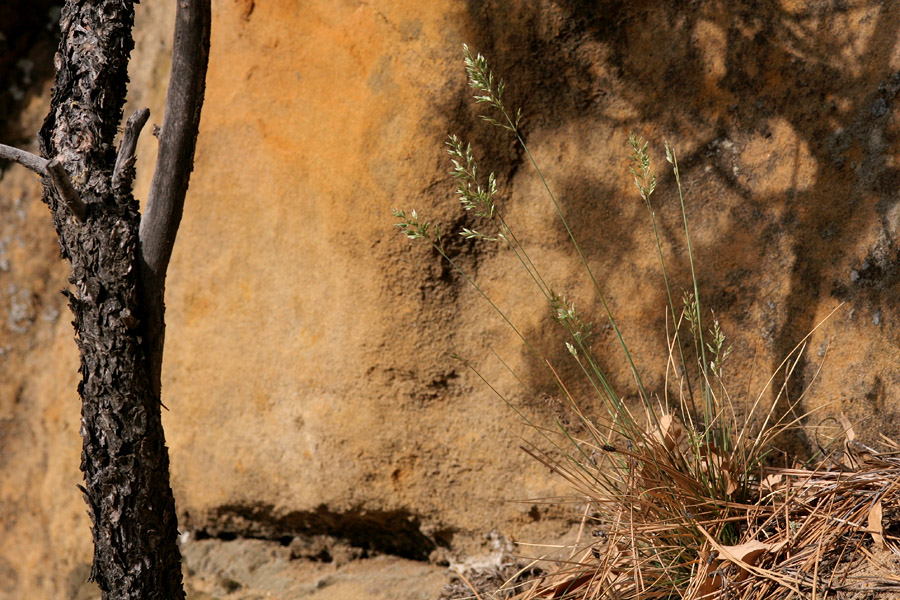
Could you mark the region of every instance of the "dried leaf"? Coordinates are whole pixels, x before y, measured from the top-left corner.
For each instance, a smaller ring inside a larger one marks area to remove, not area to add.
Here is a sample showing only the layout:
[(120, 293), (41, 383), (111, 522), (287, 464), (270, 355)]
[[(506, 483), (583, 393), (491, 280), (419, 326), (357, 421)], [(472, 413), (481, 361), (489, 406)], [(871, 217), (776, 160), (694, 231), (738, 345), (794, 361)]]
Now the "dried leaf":
[(731, 461), (725, 453), (721, 453), (714, 445), (708, 444), (700, 448), (701, 460), (701, 467), (708, 473), (717, 479), (720, 479), (724, 484), (726, 494), (731, 495), (738, 487), (737, 483), (731, 472)]
[(785, 476), (779, 473), (773, 473), (766, 476), (760, 484), (761, 490), (765, 493), (774, 492), (783, 481)]
[(856, 434), (850, 422), (842, 412), (838, 419), (844, 430), (845, 440), (843, 446), (843, 452), (840, 461), (847, 469), (855, 470), (860, 466), (852, 449), (852, 445), (856, 438)]
[[(707, 567), (707, 579), (700, 587), (701, 593), (707, 593), (717, 589), (717, 585), (721, 585), (720, 573), (728, 567), (722, 567), (725, 561), (731, 562), (740, 569), (736, 577), (731, 580), (735, 582), (743, 581), (749, 574), (746, 567), (755, 567), (764, 553), (778, 553), (788, 542), (786, 541), (765, 543), (754, 540), (732, 546), (713, 545), (719, 551), (719, 558)], [(710, 541), (715, 541), (704, 532)]]
[(759, 558), (763, 553), (768, 552), (773, 553), (779, 551), (786, 543), (785, 541), (774, 543), (765, 543), (754, 540), (742, 544), (731, 546), (721, 546), (720, 550), (720, 554), (727, 558), (736, 562), (741, 561), (751, 566), (755, 566)]
[(868, 513), (868, 529), (876, 545), (883, 549), (887, 549), (883, 535), (883, 527), (882, 523), (883, 511), (880, 497), (872, 506)]
[(670, 451), (674, 449), (684, 432), (682, 425), (676, 420), (674, 414), (665, 414), (659, 420), (659, 428), (654, 434), (657, 440), (662, 444)]
[(725, 484), (726, 484), (725, 490), (726, 494), (730, 496), (736, 491), (738, 487), (737, 483), (734, 479), (729, 471), (724, 471)]
[(714, 550), (703, 549), (700, 553), (701, 567), (697, 575), (702, 578), (697, 593), (697, 597), (701, 598), (721, 590), (722, 586), (722, 576), (720, 568), (721, 561), (716, 559), (718, 552)]
[(846, 437), (848, 442), (853, 442), (856, 438), (856, 434), (849, 420), (842, 412), (838, 418), (841, 425), (844, 429), (844, 433)]

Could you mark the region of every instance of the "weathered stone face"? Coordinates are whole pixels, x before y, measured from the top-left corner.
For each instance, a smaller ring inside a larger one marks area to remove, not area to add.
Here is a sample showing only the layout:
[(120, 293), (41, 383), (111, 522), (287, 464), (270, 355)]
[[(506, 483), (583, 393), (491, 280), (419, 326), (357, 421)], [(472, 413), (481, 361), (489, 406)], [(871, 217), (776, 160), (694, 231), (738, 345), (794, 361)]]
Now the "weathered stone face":
[[(787, 388), (810, 425), (828, 425), (843, 411), (864, 437), (900, 435), (893, 384), (897, 376), (897, 182), (898, 9), (880, 4), (702, 2), (663, 4), (548, 2), (261, 2), (224, 0), (213, 5), (212, 54), (195, 169), (167, 286), (168, 329), (163, 378), (164, 415), (182, 529), (217, 536), (288, 538), (296, 534), (337, 536), (358, 547), (420, 560), (488, 552), (481, 542), (491, 529), (518, 541), (552, 542), (581, 517), (576, 507), (524, 500), (564, 494), (566, 488), (518, 447), (535, 433), (451, 354), (460, 353), (538, 424), (573, 418), (558, 400), (552, 379), (476, 292), (429, 248), (398, 236), (390, 208), (415, 209), (449, 233), (475, 224), (456, 201), (443, 141), (453, 132), (472, 142), (484, 170), (498, 173), (502, 212), (549, 281), (597, 325), (595, 348), (622, 396), (634, 396), (634, 383), (596, 297), (530, 162), (508, 135), (478, 120), (462, 65), (460, 43), (486, 54), (512, 105), (524, 108), (526, 142), (565, 212), (651, 391), (663, 396), (666, 378), (666, 297), (648, 213), (628, 175), (629, 131), (649, 138), (660, 182), (653, 199), (674, 293), (691, 285), (677, 193), (661, 149), (665, 138), (678, 150), (701, 296), (735, 346), (725, 370), (738, 411), (758, 395), (782, 359), (842, 301), (846, 303), (810, 336)], [(80, 494), (76, 351), (61, 295), (67, 275), (33, 176), (10, 166), (0, 182), (0, 537), (0, 597), (55, 597), (78, 585), (90, 556), (88, 524)], [(591, 411), (597, 404), (573, 366), (549, 310), (512, 255), (495, 245), (464, 242), (451, 235), (450, 255), (486, 289)], [(132, 88), (134, 106), (151, 106), (151, 121), (161, 122), (168, 66), (172, 7), (140, 5)], [(155, 138), (141, 139), (136, 197), (147, 197)], [(46, 93), (25, 107), (20, 119), (34, 132), (46, 110)], [(534, 393), (518, 388), (490, 349), (502, 356)], [(824, 427), (805, 442), (813, 447), (836, 434), (836, 427)], [(767, 409), (774, 397), (770, 387), (760, 402)]]

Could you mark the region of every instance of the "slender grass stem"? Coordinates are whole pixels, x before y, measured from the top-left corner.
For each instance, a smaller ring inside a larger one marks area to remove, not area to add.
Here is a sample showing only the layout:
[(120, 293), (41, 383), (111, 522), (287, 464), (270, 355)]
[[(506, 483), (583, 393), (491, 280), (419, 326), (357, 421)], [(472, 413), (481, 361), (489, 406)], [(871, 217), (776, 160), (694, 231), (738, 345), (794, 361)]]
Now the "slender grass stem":
[[(684, 227), (687, 248), (696, 305), (695, 317), (696, 321), (696, 341), (699, 348), (699, 356), (703, 375), (702, 380), (706, 383), (709, 379), (708, 372), (708, 364), (706, 356), (706, 346), (704, 341), (698, 279), (694, 263), (693, 252), (687, 217), (682, 185), (675, 150), (666, 142), (666, 156), (673, 168), (680, 204)], [(709, 426), (714, 410), (712, 403), (712, 396), (708, 384), (703, 384), (705, 413), (705, 423), (707, 430), (707, 439), (711, 433)]]
[[(640, 373), (635, 364), (632, 356), (598, 282), (578, 243), (566, 218), (555, 196), (551, 190), (542, 172), (520, 134), (517, 130), (515, 135), (539, 177), (543, 186), (549, 197), (585, 270), (605, 311), (608, 320), (626, 357), (633, 375), (638, 386), (641, 399), (646, 405), (651, 407), (650, 413), (655, 425), (659, 425), (658, 419), (649, 401), (649, 396), (644, 386)], [(503, 115), (511, 127), (513, 123), (507, 112), (503, 109)]]

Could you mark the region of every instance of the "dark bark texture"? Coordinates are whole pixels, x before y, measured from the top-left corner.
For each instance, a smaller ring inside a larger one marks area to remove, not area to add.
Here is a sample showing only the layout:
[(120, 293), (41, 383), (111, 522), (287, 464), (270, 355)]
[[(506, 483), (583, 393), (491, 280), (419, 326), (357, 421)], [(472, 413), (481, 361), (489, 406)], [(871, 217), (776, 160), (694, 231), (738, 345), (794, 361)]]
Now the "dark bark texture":
[(174, 501), (169, 482), (169, 460), (160, 418), (160, 399), (150, 374), (139, 286), (139, 207), (130, 190), (130, 175), (116, 179), (129, 185), (112, 185), (117, 152), (113, 146), (126, 95), (128, 59), (133, 46), (131, 34), (135, 8), (132, 0), (68, 0), (61, 14), (61, 42), (55, 59), (57, 72), (49, 114), (40, 133), (41, 154), (48, 159), (59, 158), (85, 207), (84, 222), (80, 221), (45, 177), (44, 200), (50, 208), (62, 255), (72, 263), (69, 298), (80, 355), (83, 453), (84, 495), (89, 506), (95, 550), (91, 577), (100, 585), (104, 600), (184, 599)]

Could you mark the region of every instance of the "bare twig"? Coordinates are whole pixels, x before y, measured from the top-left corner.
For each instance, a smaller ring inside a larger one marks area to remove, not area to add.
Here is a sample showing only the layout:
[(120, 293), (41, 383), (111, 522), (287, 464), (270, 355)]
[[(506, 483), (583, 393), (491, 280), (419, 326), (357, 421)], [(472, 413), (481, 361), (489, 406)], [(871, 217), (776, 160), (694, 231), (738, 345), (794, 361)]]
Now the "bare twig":
[(159, 145), (158, 158), (140, 230), (143, 259), (155, 277), (163, 279), (182, 214), (184, 200), (193, 164), (193, 158), (205, 86), (205, 77), (209, 46), (210, 0), (186, 0), (178, 3), (174, 41), (172, 69)]
[(132, 169), (135, 161), (135, 151), (139, 136), (149, 116), (150, 112), (148, 108), (143, 108), (134, 112), (127, 122), (119, 148), (113, 175), (112, 184), (114, 189), (130, 188), (134, 173)]
[(40, 175), (49, 177), (55, 189), (62, 200), (78, 220), (80, 222), (84, 222), (86, 215), (86, 206), (73, 186), (67, 173), (58, 158), (47, 160), (39, 156), (11, 146), (0, 144), (0, 159), (12, 160), (22, 165)]
[(87, 213), (87, 208), (72, 184), (68, 175), (61, 163), (58, 157), (51, 160), (46, 163), (46, 171), (61, 199), (80, 222), (84, 223)]
[(159, 138), (159, 152), (145, 211), (140, 226), (141, 289), (142, 301), (145, 311), (145, 334), (151, 343), (148, 355), (151, 384), (158, 395), (164, 337), (164, 288), (166, 271), (183, 211), (183, 206), (191, 172), (205, 88), (205, 80), (209, 53), (210, 11), (210, 0), (181, 0), (177, 4), (172, 66), (163, 123)]
[(17, 148), (2, 144), (0, 144), (0, 159), (12, 160), (20, 164), (42, 176), (47, 176), (47, 160), (39, 156)]

